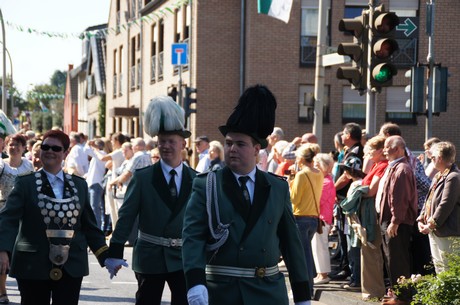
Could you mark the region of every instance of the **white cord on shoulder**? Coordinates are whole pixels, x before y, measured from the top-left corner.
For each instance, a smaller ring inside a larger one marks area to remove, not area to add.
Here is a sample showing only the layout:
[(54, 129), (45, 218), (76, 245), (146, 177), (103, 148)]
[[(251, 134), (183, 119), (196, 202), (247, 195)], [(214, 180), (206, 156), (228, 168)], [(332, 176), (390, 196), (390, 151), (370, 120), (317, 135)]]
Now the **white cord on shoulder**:
[[(225, 243), (229, 235), (229, 231), (228, 228), (231, 224), (222, 224), (220, 220), (218, 200), (217, 191), (216, 180), (216, 176), (215, 172), (211, 171), (207, 174), (206, 189), (206, 205), (208, 217), (209, 228), (211, 235), (216, 241), (215, 243), (209, 244), (208, 243), (206, 247), (207, 251), (213, 251), (217, 249)], [(214, 201), (215, 213), (215, 218), (217, 226), (214, 230), (213, 225), (212, 204)]]

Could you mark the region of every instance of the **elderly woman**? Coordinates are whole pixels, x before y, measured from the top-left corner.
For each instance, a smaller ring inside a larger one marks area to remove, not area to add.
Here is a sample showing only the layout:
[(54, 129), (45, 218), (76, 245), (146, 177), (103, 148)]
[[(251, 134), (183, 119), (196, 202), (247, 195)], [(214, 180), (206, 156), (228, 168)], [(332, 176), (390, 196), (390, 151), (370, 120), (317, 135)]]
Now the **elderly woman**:
[(301, 237), (302, 244), (307, 262), (307, 269), (310, 286), (310, 290), (313, 291), (313, 276), (314, 264), (311, 241), (317, 230), (320, 213), (320, 200), (322, 192), (324, 176), (322, 172), (314, 168), (314, 157), (320, 150), (317, 144), (308, 143), (301, 146), (296, 150), (296, 166), (299, 170), (295, 175), (290, 187), (291, 193), (291, 199), (293, 207), (293, 212)]
[(222, 144), (218, 141), (211, 141), (209, 144), (208, 155), (209, 153), (210, 165), (208, 169), (208, 170), (213, 171), (221, 168), (224, 167), (224, 161), (223, 163), (224, 157), (224, 150)]
[(312, 249), (314, 261), (317, 273), (317, 277), (313, 280), (315, 285), (328, 283), (330, 279), (327, 274), (331, 271), (331, 266), (329, 252), (329, 247), (328, 238), (330, 229), (333, 222), (333, 211), (336, 194), (334, 183), (331, 173), (334, 165), (334, 160), (329, 154), (323, 153), (319, 153), (314, 158), (315, 167), (321, 171), (324, 177), (323, 186), (320, 202), (320, 213), (319, 217), (324, 223), (323, 232), (314, 234), (312, 241)]
[(438, 171), (431, 186), (424, 206), (419, 217), (417, 218), (419, 231), (424, 234), (429, 234), (431, 252), (436, 273), (439, 273), (445, 270), (447, 266), (447, 259), (446, 254), (452, 252), (452, 246), (455, 241), (460, 239), (460, 172), (455, 164), (456, 150), (454, 145), (449, 142), (440, 142), (433, 145), (431, 151), (432, 155), (431, 158), (434, 166)]

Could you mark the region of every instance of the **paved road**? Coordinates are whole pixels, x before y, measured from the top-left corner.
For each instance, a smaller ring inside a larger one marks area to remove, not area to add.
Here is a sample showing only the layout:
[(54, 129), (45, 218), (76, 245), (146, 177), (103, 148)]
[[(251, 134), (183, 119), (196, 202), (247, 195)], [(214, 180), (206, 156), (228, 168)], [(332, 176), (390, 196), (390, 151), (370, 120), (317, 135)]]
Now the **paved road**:
[[(130, 268), (125, 268), (119, 271), (118, 275), (111, 281), (106, 269), (100, 267), (97, 261), (92, 253), (89, 254), (90, 262), (90, 276), (84, 277), (83, 281), (79, 305), (93, 305), (97, 304), (106, 305), (112, 304), (117, 305), (129, 305), (134, 304), (134, 296), (137, 289), (137, 283), (134, 274)], [(7, 278), (7, 288), (10, 301), (12, 305), (20, 304), (20, 299), (16, 281), (12, 278)], [(170, 293), (169, 289), (166, 285), (162, 301), (162, 305), (170, 305)], [(125, 256), (130, 264), (132, 255), (132, 248), (125, 248)], [(314, 301), (313, 305), (323, 305), (324, 303)], [(291, 299), (290, 304), (294, 304)]]

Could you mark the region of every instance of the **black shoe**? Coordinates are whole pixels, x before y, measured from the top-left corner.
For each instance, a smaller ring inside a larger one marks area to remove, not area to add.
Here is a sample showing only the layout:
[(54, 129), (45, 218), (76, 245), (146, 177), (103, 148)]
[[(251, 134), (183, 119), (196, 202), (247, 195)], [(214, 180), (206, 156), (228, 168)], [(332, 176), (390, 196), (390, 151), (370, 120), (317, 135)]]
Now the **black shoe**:
[(333, 280), (345, 280), (349, 275), (350, 277), (350, 273), (347, 272), (343, 270), (341, 271), (336, 274), (330, 274), (329, 277)]

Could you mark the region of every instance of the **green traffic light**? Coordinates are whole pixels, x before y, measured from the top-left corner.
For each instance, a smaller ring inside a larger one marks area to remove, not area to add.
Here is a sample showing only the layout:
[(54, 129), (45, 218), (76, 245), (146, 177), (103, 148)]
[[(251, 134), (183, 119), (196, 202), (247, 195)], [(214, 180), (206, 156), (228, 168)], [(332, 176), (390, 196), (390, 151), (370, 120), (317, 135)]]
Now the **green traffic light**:
[(374, 74), (374, 79), (377, 81), (382, 83), (387, 81), (391, 79), (393, 75), (392, 74), (391, 68), (387, 66), (382, 66), (376, 74)]

